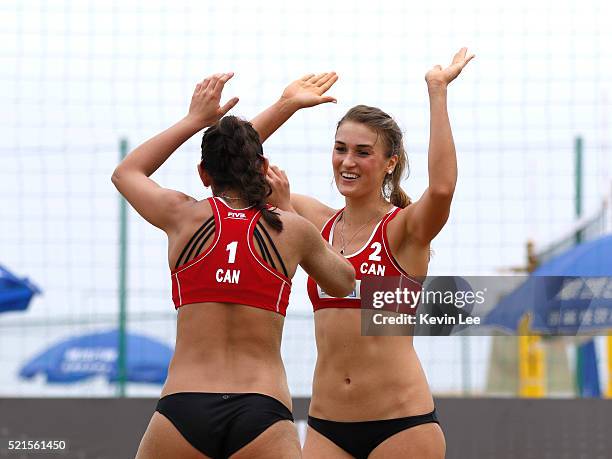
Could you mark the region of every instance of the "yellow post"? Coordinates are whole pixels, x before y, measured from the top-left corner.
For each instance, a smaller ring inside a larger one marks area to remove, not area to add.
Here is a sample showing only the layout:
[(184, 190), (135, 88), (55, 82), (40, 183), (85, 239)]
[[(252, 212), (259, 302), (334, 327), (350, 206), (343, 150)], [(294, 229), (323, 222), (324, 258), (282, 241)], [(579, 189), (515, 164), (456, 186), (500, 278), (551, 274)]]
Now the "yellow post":
[(612, 335), (610, 331), (607, 337), (607, 353), (608, 375), (608, 381), (606, 395), (608, 398), (612, 398)]
[(521, 321), (519, 328), (518, 347), (519, 345), (519, 396), (523, 397), (540, 398), (545, 396), (546, 388), (546, 382), (545, 353), (542, 340), (540, 336), (530, 334), (529, 325), (529, 317), (525, 316)]

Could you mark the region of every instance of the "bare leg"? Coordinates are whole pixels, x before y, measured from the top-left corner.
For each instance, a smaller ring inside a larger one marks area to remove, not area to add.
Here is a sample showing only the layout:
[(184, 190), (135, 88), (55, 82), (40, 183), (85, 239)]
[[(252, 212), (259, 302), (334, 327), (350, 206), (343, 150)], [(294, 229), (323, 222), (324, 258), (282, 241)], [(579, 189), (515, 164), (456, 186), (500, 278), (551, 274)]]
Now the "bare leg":
[(288, 420), (277, 422), (271, 426), (249, 443), (231, 456), (231, 459), (298, 459), (302, 457), (301, 454), (299, 438), (294, 423)]
[(186, 440), (168, 419), (156, 411), (153, 415), (140, 443), (138, 451), (136, 455), (136, 459), (172, 459), (176, 458), (189, 459), (210, 459), (195, 448)]
[(425, 459), (443, 459), (445, 456), (446, 446), (443, 432), (438, 424), (434, 423), (429, 423), (416, 426), (402, 431), (388, 438), (374, 449), (368, 459), (392, 459), (396, 458)]
[(318, 459), (322, 458), (331, 459), (353, 459), (353, 457), (330, 440), (315, 430), (308, 426), (303, 451), (303, 459)]

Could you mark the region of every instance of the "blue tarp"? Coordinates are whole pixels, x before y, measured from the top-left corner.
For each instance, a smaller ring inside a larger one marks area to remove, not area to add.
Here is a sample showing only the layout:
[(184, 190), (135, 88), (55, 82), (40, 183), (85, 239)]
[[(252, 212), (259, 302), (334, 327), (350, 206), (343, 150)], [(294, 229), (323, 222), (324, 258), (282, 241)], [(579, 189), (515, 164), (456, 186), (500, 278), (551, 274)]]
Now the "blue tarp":
[(488, 325), (494, 325), (511, 330), (517, 330), (521, 318), (527, 313), (532, 313), (532, 330), (557, 334), (576, 334), (580, 332), (590, 332), (606, 329), (612, 326), (612, 294), (612, 267), (612, 234), (579, 245), (541, 265), (518, 289), (504, 297), (486, 317), (484, 323)]
[[(91, 377), (103, 375), (110, 382), (118, 381), (118, 354), (119, 334), (117, 330), (73, 337), (54, 345), (23, 366), (19, 374), (23, 378), (31, 378), (38, 374), (45, 374), (49, 383), (68, 383), (80, 381)], [(163, 384), (166, 378), (168, 366), (173, 352), (171, 348), (164, 344), (142, 335), (127, 333), (126, 359), (127, 381)]]
[(40, 294), (41, 290), (26, 278), (20, 279), (0, 264), (0, 312), (19, 311), (27, 309), (30, 301), (35, 294)]

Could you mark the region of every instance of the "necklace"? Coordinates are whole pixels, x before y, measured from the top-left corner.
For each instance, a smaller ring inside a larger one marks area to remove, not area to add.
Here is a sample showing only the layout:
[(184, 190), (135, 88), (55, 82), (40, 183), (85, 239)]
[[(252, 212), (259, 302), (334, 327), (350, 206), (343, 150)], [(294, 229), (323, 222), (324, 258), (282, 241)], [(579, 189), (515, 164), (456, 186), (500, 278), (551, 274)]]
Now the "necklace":
[(235, 197), (229, 196), (225, 194), (220, 194), (216, 196), (230, 201), (238, 201), (243, 199), (240, 197)]
[(360, 227), (358, 229), (347, 242), (345, 242), (344, 231), (346, 218), (344, 210), (341, 215), (342, 222), (342, 226), (340, 232), (341, 240), (341, 246), (340, 253), (344, 255), (344, 252), (347, 245), (349, 245), (359, 232), (364, 228), (373, 220), (377, 217), (377, 214), (373, 215), (369, 220)]

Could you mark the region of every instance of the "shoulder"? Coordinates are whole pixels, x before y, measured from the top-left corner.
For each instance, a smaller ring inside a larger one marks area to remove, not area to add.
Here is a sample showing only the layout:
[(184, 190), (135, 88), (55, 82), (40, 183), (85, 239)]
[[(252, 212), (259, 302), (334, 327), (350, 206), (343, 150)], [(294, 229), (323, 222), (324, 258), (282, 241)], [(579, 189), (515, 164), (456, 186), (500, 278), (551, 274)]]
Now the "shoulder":
[[(167, 233), (176, 232), (181, 226), (186, 214), (190, 213), (198, 201), (192, 197), (179, 191), (163, 188), (159, 188), (151, 203), (150, 210), (151, 220), (156, 219), (160, 224), (152, 223)], [(148, 220), (150, 218), (144, 217)]]
[(387, 222), (389, 227), (399, 225), (406, 226), (407, 222), (408, 222), (414, 218), (414, 211), (415, 207), (414, 203), (410, 203), (404, 208), (397, 207), (391, 211), (390, 215), (387, 218)]
[(404, 243), (410, 241), (414, 243), (418, 242), (414, 237), (411, 230), (415, 215), (415, 204), (413, 202), (404, 208), (396, 208), (387, 219), (386, 224), (386, 236), (393, 247)]
[(171, 204), (174, 208), (174, 216), (172, 224), (169, 231), (174, 233), (178, 233), (189, 227), (191, 222), (202, 222), (215, 214), (208, 199), (197, 200), (189, 196), (185, 195), (182, 199), (176, 196), (172, 198), (175, 201)]
[(194, 205), (199, 202), (194, 198), (182, 192), (170, 189), (162, 188), (159, 193), (159, 204), (175, 210), (180, 211)]

